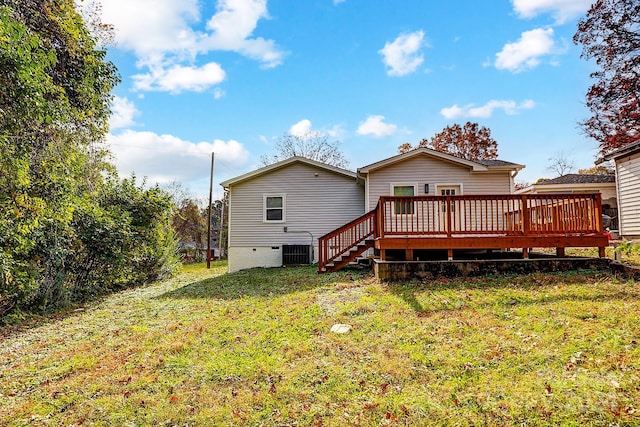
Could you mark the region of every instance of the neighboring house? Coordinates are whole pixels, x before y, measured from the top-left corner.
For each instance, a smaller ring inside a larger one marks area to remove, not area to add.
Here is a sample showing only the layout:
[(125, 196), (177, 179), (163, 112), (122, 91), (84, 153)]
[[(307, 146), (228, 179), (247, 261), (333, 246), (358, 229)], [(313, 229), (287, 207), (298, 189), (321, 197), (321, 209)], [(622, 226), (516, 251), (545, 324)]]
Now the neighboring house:
[(515, 194), (556, 194), (561, 193), (565, 194), (594, 193), (600, 193), (602, 202), (602, 210), (604, 214), (611, 218), (609, 226), (612, 230), (618, 230), (618, 208), (615, 179), (615, 175), (593, 174), (567, 174), (556, 178), (543, 181), (529, 186), (516, 191)]
[(331, 166), (301, 157), (292, 157), (220, 183), (229, 193), (229, 216), (228, 261), (229, 271), (258, 267), (274, 267), (283, 265), (315, 262), (318, 258), (317, 238), (359, 216), (364, 213), (364, 185), (354, 172)]
[(420, 148), (359, 168), (357, 173), (338, 168), (300, 157), (293, 157), (220, 183), (229, 193), (229, 271), (255, 267), (272, 267), (304, 260), (290, 254), (312, 248), (308, 261), (318, 262), (318, 238), (342, 226), (375, 208), (380, 196), (464, 195), (485, 194), (510, 194), (514, 186), (513, 178), (525, 166), (500, 160), (470, 161), (429, 149)]
[(613, 160), (615, 164), (617, 191), (617, 195), (619, 218), (619, 232), (620, 236), (626, 239), (640, 239), (640, 141), (638, 141), (613, 151), (604, 156), (601, 161)]

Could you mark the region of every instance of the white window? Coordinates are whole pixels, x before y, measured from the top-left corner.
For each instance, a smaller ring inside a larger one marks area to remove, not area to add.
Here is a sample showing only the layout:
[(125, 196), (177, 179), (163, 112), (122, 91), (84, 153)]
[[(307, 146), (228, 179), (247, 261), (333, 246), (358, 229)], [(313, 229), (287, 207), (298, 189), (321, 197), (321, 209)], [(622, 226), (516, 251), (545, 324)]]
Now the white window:
[(265, 222), (285, 222), (286, 218), (286, 196), (283, 194), (265, 194), (264, 197), (263, 209), (264, 213), (263, 220)]
[[(391, 184), (391, 192), (393, 196), (401, 197), (408, 196), (415, 196), (417, 192), (417, 184), (413, 183), (399, 183), (395, 184)], [(410, 215), (414, 213), (414, 205), (413, 201), (407, 200), (397, 201), (395, 204), (395, 214), (398, 215), (405, 214)]]

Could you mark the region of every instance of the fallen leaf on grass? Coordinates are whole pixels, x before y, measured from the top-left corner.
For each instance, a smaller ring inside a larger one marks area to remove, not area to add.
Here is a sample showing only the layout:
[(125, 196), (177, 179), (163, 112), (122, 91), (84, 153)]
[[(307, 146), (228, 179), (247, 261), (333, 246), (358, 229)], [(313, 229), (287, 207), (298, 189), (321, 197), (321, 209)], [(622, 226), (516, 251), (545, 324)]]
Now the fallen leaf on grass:
[(170, 403), (175, 403), (179, 400), (177, 396), (173, 395), (172, 395), (169, 400)]

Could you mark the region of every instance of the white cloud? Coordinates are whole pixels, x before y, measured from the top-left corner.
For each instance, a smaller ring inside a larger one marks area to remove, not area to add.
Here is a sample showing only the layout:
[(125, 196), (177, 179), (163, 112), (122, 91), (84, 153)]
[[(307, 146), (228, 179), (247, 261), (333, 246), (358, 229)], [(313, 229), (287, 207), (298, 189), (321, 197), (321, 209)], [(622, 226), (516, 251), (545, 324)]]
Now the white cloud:
[(266, 68), (272, 68), (282, 63), (284, 53), (277, 48), (274, 41), (261, 38), (250, 38), (260, 19), (268, 19), (267, 0), (218, 0), (216, 14), (207, 21), (207, 29), (213, 32), (202, 38), (201, 46), (207, 50), (228, 50), (237, 52), (254, 59), (261, 61)]
[(213, 93), (214, 95), (214, 99), (219, 99), (223, 98), (226, 94), (227, 93), (223, 90), (219, 88), (215, 88)]
[(339, 140), (344, 138), (346, 134), (346, 132), (342, 125), (338, 124), (327, 130), (326, 129), (326, 134), (333, 138), (335, 138)]
[(329, 129), (317, 130), (312, 128), (312, 122), (307, 119), (303, 119), (290, 127), (288, 133), (292, 135), (300, 137), (311, 136), (313, 137), (318, 136), (329, 136), (333, 138), (339, 139), (343, 137), (345, 132), (343, 128), (339, 125), (335, 125)]
[(174, 94), (186, 91), (202, 92), (206, 90), (210, 87), (221, 82), (225, 79), (226, 75), (219, 64), (212, 62), (201, 67), (174, 65), (168, 68), (158, 67), (151, 67), (150, 73), (134, 75), (133, 77), (135, 89), (145, 91), (166, 91)]
[(515, 115), (521, 110), (534, 108), (536, 103), (532, 100), (526, 100), (518, 104), (514, 101), (510, 100), (492, 100), (481, 106), (476, 106), (473, 104), (468, 104), (462, 107), (455, 105), (441, 109), (441, 113), (446, 119), (469, 118), (486, 118), (491, 117), (494, 111), (499, 109), (504, 111), (507, 115)]
[(384, 47), (379, 52), (383, 57), (383, 61), (387, 69), (388, 76), (402, 76), (416, 71), (419, 66), (423, 63), (423, 56), (419, 52), (422, 47), (427, 45), (423, 42), (424, 36), (424, 31), (417, 31), (409, 34), (402, 34), (396, 38), (393, 42), (387, 42)]
[(536, 67), (540, 62), (540, 57), (558, 52), (553, 38), (554, 32), (552, 28), (544, 29), (540, 28), (521, 33), (521, 38), (516, 42), (506, 44), (501, 51), (496, 54), (496, 60), (494, 65), (498, 69), (502, 69), (517, 73), (529, 69)]
[[(201, 81), (205, 80), (209, 86), (221, 80), (211, 76), (208, 80), (197, 71), (208, 67), (211, 72), (212, 63), (202, 66), (195, 66), (198, 56), (215, 51), (231, 51), (259, 61), (263, 67), (270, 68), (281, 64), (285, 54), (274, 41), (252, 36), (260, 19), (268, 19), (266, 0), (217, 0), (216, 11), (206, 22), (206, 30), (197, 29), (197, 25), (202, 25), (202, 2), (198, 0), (110, 0), (102, 2), (102, 22), (114, 25), (116, 47), (131, 51), (136, 55), (138, 68), (148, 67), (149, 72), (138, 75), (136, 82), (141, 90), (164, 90), (171, 91), (194, 90), (199, 91), (204, 90)], [(188, 84), (182, 80), (183, 76), (195, 79), (195, 84)], [(165, 84), (161, 81), (174, 78), (180, 81)], [(189, 77), (177, 74), (193, 71)]]
[(242, 144), (235, 140), (192, 143), (171, 135), (161, 135), (151, 132), (139, 132), (131, 130), (126, 130), (120, 133), (107, 135), (107, 142), (115, 158), (115, 164), (121, 176), (127, 176), (134, 172), (140, 178), (147, 177), (150, 184), (157, 183), (162, 184), (174, 181), (186, 183), (209, 177), (211, 153), (215, 152), (215, 169), (221, 174), (238, 172), (236, 171), (249, 163), (249, 153)]
[(139, 58), (145, 58), (155, 55), (169, 52), (194, 51), (197, 41), (197, 34), (190, 26), (200, 20), (199, 0), (138, 0), (134, 1), (126, 0), (109, 0), (101, 2), (103, 22), (114, 25), (116, 42), (118, 47), (133, 51)]
[(550, 13), (556, 20), (557, 24), (562, 24), (568, 20), (584, 14), (589, 8), (593, 0), (512, 0), (514, 9), (518, 16), (522, 18), (532, 18), (543, 13)]
[(384, 123), (384, 116), (380, 115), (372, 115), (367, 117), (365, 121), (360, 123), (358, 128), (357, 133), (361, 135), (371, 135), (377, 137), (382, 137), (391, 135), (395, 133), (397, 129), (397, 125), (393, 124)]
[(109, 120), (109, 125), (110, 129), (116, 129), (129, 127), (134, 125), (135, 121), (134, 119), (139, 113), (134, 104), (134, 103), (126, 98), (115, 96), (111, 107), (112, 113)]
[(307, 119), (304, 119), (291, 126), (289, 130), (289, 134), (300, 137), (309, 134), (311, 131), (312, 124), (311, 121)]

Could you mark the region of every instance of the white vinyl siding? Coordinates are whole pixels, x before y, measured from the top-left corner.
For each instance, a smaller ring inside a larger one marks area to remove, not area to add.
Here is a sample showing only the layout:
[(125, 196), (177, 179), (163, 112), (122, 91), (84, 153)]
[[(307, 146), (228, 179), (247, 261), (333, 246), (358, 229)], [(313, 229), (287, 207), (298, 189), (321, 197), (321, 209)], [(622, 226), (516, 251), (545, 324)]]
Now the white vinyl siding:
[[(229, 247), (248, 247), (252, 253), (254, 247), (278, 247), (284, 244), (310, 244), (313, 240), (314, 250), (314, 259), (317, 259), (317, 238), (339, 227), (363, 214), (364, 198), (363, 186), (358, 184), (355, 178), (350, 177), (302, 163), (293, 163), (268, 173), (230, 186), (230, 226)], [(264, 221), (265, 211), (265, 195), (286, 195), (284, 216), (287, 222)], [(283, 231), (286, 225), (287, 232)]]
[(636, 154), (631, 156), (616, 160), (618, 195), (619, 220), (620, 232), (621, 236), (627, 238), (640, 238), (640, 154)]
[(509, 171), (503, 171), (471, 172), (469, 167), (434, 158), (426, 155), (421, 155), (369, 172), (367, 183), (369, 193), (367, 210), (374, 209), (380, 196), (389, 194), (390, 183), (405, 182), (417, 183), (417, 195), (424, 195), (425, 184), (429, 184), (429, 195), (436, 195), (436, 185), (451, 183), (456, 183), (460, 185), (466, 195), (481, 194), (511, 194), (511, 180)]

